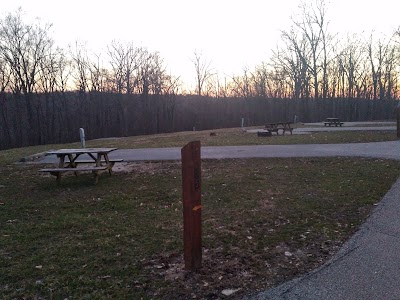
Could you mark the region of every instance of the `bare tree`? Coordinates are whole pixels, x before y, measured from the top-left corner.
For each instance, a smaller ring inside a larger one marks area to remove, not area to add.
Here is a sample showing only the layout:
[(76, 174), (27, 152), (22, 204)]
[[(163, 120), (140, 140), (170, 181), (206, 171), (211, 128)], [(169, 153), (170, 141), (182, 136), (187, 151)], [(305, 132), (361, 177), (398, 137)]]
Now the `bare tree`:
[(44, 62), (49, 61), (48, 57), (55, 42), (47, 35), (52, 25), (48, 24), (43, 26), (38, 22), (34, 24), (25, 24), (21, 16), (22, 12), (20, 8), (15, 14), (8, 14), (4, 19), (0, 21), (0, 51), (1, 61), (7, 64), (7, 67), (10, 71), (10, 82), (12, 82), (12, 88), (15, 93), (23, 93), (27, 95), (33, 94), (41, 72), (47, 72), (48, 65)]
[(176, 95), (180, 93), (181, 93), (182, 82), (180, 77), (176, 77), (172, 75), (165, 75), (164, 80), (164, 84), (162, 94), (172, 95)]
[(89, 87), (88, 79), (90, 74), (89, 67), (90, 63), (88, 57), (86, 47), (83, 43), (76, 41), (74, 48), (70, 47), (70, 53), (72, 61), (72, 67), (73, 71), (72, 76), (75, 81), (75, 85), (79, 92), (84, 92), (88, 91)]
[(250, 98), (253, 94), (252, 91), (252, 75), (247, 67), (246, 66), (243, 70), (243, 75), (239, 76), (232, 76), (231, 78), (232, 82), (231, 93), (236, 97)]
[(89, 86), (88, 87), (90, 91), (97, 92), (105, 92), (110, 90), (109, 84), (112, 80), (110, 78), (109, 72), (103, 65), (101, 58), (101, 54), (93, 53), (92, 58), (88, 60), (88, 66), (89, 78), (88, 82)]
[(69, 64), (63, 50), (59, 48), (50, 49), (48, 53), (45, 58), (39, 62), (41, 71), (38, 75), (37, 85), (35, 91), (39, 92), (48, 93), (52, 93), (60, 90), (64, 92), (67, 88), (67, 84), (68, 78), (70, 72), (69, 68)]
[(275, 80), (280, 80), (279, 85), (284, 86), (289, 82), (290, 89), (289, 91), (294, 99), (305, 98), (310, 98), (310, 83), (308, 70), (309, 68), (309, 53), (307, 50), (307, 42), (303, 34), (296, 32), (292, 26), (291, 31), (282, 31), (282, 38), (285, 44), (285, 48), (274, 51), (272, 56), (271, 63), (276, 73)]
[(194, 53), (194, 57), (192, 61), (194, 65), (196, 74), (196, 91), (197, 95), (201, 96), (202, 95), (203, 87), (207, 80), (211, 78), (213, 74), (210, 65), (211, 67), (211, 61), (207, 60), (202, 54), (195, 51)]
[(139, 53), (139, 58), (137, 71), (135, 81), (135, 85), (139, 93), (143, 95), (154, 94), (160, 94), (161, 92), (164, 78), (163, 77), (165, 73), (165, 69), (163, 65), (163, 61), (160, 56), (158, 52), (151, 53), (148, 49), (144, 48), (140, 48)]
[(303, 1), (301, 5), (302, 12), (300, 20), (293, 19), (294, 24), (300, 31), (308, 42), (309, 60), (307, 61), (308, 69), (312, 76), (314, 88), (314, 96), (317, 100), (319, 97), (319, 73), (321, 68), (323, 71), (322, 77), (323, 95), (326, 98), (327, 90), (327, 44), (328, 40), (327, 29), (328, 23), (325, 18), (326, 16), (325, 0), (314, 0), (316, 1), (311, 3)]
[[(20, 9), (13, 13), (6, 15), (4, 19), (0, 20), (0, 60), (4, 65), (2, 69), (6, 72), (7, 79), (3, 83), (8, 82), (9, 88), (19, 99), (18, 103), (25, 104), (28, 118), (19, 120), (24, 125), (19, 125), (19, 129), (18, 136), (23, 137), (22, 130), (33, 130), (33, 134), (28, 135), (28, 144), (44, 144), (48, 135), (45, 126), (46, 110), (40, 101), (36, 101), (35, 94), (44, 90), (49, 91), (54, 88), (54, 78), (53, 69), (55, 58), (54, 41), (49, 36), (50, 24), (42, 25), (39, 20), (32, 24), (26, 24), (22, 18), (22, 10)], [(18, 110), (22, 111), (20, 105)]]
[(377, 42), (373, 42), (373, 38), (371, 33), (370, 39), (367, 45), (368, 53), (368, 57), (370, 65), (371, 71), (371, 75), (373, 87), (373, 98), (375, 101), (378, 97), (378, 91), (379, 93), (379, 99), (392, 98), (392, 90), (395, 85), (394, 80), (396, 79), (395, 70), (398, 61), (397, 48), (393, 43), (391, 38), (385, 41), (380, 38)]
[(6, 61), (5, 62), (3, 58), (0, 58), (0, 93), (3, 93), (9, 89), (9, 85), (11, 78), (11, 71)]
[(112, 67), (112, 74), (115, 90), (119, 93), (127, 92), (127, 94), (138, 93), (145, 95), (150, 94), (175, 93), (179, 87), (179, 80), (167, 74), (164, 62), (159, 52), (152, 52), (144, 47), (135, 48), (131, 43), (124, 45), (114, 40), (108, 48), (108, 54), (110, 59), (110, 63)]
[(113, 81), (115, 85), (115, 92), (122, 93), (124, 86), (125, 69), (126, 69), (125, 62), (126, 64), (126, 54), (125, 49), (123, 45), (116, 41), (112, 41), (108, 48), (108, 53), (113, 74)]
[(268, 66), (264, 63), (261, 64), (257, 66), (256, 67), (254, 73), (252, 73), (252, 81), (254, 93), (254, 96), (267, 97), (267, 90), (269, 77), (267, 67)]
[(57, 90), (63, 92), (67, 91), (67, 89), (69, 89), (68, 83), (69, 85), (69, 79), (71, 75), (71, 61), (67, 56), (63, 49), (59, 49), (58, 54), (58, 58), (56, 61), (57, 66), (56, 67), (56, 72), (58, 72), (56, 84), (57, 86)]
[(134, 77), (137, 70), (139, 68), (140, 56), (142, 52), (142, 48), (135, 48), (132, 43), (123, 44), (120, 42), (114, 40), (108, 47), (109, 62), (110, 62), (112, 69), (113, 79), (115, 86), (115, 91), (119, 93), (125, 92), (129, 94), (133, 93), (134, 89), (135, 79)]

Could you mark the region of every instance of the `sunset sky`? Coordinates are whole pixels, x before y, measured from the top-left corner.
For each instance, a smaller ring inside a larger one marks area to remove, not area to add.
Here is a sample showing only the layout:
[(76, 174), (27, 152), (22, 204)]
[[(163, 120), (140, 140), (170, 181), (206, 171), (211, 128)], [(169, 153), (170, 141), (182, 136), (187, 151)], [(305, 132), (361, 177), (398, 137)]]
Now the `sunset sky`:
[[(97, 53), (103, 52), (106, 61), (105, 48), (113, 39), (121, 41), (132, 41), (134, 45), (147, 47), (153, 51), (159, 51), (171, 73), (176, 76), (180, 75), (184, 81), (189, 82), (196, 78), (192, 61), (194, 51), (201, 52), (205, 58), (212, 61), (211, 67), (223, 77), (241, 73), (245, 66), (252, 68), (263, 61), (268, 61), (272, 49), (276, 48), (280, 40), (280, 30), (289, 30), (291, 23), (290, 17), (298, 11), (299, 0), (282, 0), (278, 1), (256, 0), (204, 0), (200, 1), (186, 0), (116, 0), (110, 1), (96, 0), (71, 0), (67, 1), (45, 0), (0, 0), (2, 16), (21, 7), (28, 21), (36, 17), (40, 18), (42, 23), (53, 23), (51, 35), (59, 46), (66, 47), (77, 40), (87, 42), (87, 47)], [(328, 16), (331, 32), (339, 32), (341, 37), (349, 33), (360, 33), (364, 31), (367, 37), (373, 29), (378, 34), (390, 35), (394, 29), (400, 26), (400, 2), (396, 0), (326, 0)]]

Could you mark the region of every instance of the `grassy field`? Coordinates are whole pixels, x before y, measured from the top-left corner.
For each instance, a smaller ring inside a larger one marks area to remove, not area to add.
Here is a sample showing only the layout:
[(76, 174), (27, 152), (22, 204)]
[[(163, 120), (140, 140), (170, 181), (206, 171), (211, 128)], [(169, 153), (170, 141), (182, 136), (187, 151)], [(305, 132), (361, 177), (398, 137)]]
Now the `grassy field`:
[[(42, 165), (13, 164), (21, 157), (52, 148), (77, 146), (72, 144), (43, 146), (0, 151), (0, 299), (190, 299), (219, 299), (224, 289), (240, 289), (231, 299), (237, 299), (246, 294), (275, 285), (311, 270), (325, 262), (359, 226), (399, 176), (400, 162), (377, 159), (341, 158), (206, 160), (202, 162), (203, 246), (203, 267), (197, 274), (183, 271), (182, 236), (181, 171), (179, 162), (128, 163), (114, 176), (102, 176), (95, 187), (91, 175), (65, 176), (59, 186), (53, 178), (37, 174)], [(243, 134), (233, 129), (216, 131), (218, 136), (210, 136), (208, 131), (97, 141), (90, 141), (89, 146), (146, 147), (180, 146), (190, 140), (200, 138), (204, 146), (222, 143), (245, 143), (247, 139), (257, 140), (256, 136)], [(374, 133), (353, 135), (325, 134), (315, 136), (318, 141), (369, 141), (383, 138), (394, 139), (395, 133)], [(262, 140), (279, 142), (311, 137), (294, 135)]]

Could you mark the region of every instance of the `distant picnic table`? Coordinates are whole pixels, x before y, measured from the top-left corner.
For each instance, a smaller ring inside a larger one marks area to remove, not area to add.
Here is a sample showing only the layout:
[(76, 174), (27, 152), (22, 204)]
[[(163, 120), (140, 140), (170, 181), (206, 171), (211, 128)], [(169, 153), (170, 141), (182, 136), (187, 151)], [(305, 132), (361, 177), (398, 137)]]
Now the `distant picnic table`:
[(270, 132), (275, 132), (278, 136), (279, 134), (279, 130), (283, 130), (282, 131), (283, 136), (287, 130), (288, 131), (292, 134), (293, 129), (291, 126), (292, 122), (278, 122), (274, 123), (266, 123), (265, 125), (265, 129)]
[[(41, 172), (47, 172), (55, 176), (58, 183), (60, 182), (62, 173), (69, 172), (73, 172), (77, 177), (78, 172), (91, 171), (95, 177), (95, 184), (97, 184), (99, 175), (103, 172), (108, 172), (112, 176), (112, 168), (116, 162), (121, 162), (123, 159), (109, 159), (108, 154), (113, 151), (117, 150), (117, 148), (81, 148), (77, 149), (60, 149), (46, 152), (46, 155), (56, 155), (58, 159), (58, 168), (47, 168), (39, 170)], [(77, 160), (79, 156), (86, 154), (89, 159)], [(78, 164), (85, 164), (85, 166), (78, 167)]]
[(326, 118), (325, 123), (324, 121), (324, 126), (330, 125), (329, 126), (335, 125), (337, 128), (338, 124), (340, 127), (345, 123), (341, 122), (340, 122), (339, 118)]

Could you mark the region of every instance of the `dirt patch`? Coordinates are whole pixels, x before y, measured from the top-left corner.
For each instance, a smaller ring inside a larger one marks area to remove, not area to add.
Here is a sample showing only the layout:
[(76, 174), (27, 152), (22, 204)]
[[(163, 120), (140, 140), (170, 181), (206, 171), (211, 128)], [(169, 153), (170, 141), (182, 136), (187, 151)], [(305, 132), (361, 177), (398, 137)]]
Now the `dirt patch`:
[(23, 157), (18, 161), (21, 162), (31, 162), (39, 160), (43, 158), (46, 154), (46, 152), (41, 152), (43, 153), (38, 153), (34, 154), (24, 157)]
[(155, 174), (159, 174), (169, 170), (172, 168), (176, 168), (177, 165), (180, 165), (180, 162), (167, 162), (163, 163), (157, 162), (123, 162), (121, 163), (116, 163), (113, 168), (113, 171), (117, 173), (140, 173)]
[[(266, 247), (263, 251), (246, 252), (237, 247), (233, 247), (228, 251), (223, 247), (203, 249), (203, 264), (201, 269), (195, 272), (185, 271), (183, 256), (176, 253), (162, 256), (143, 262), (143, 267), (151, 273), (152, 280), (162, 280), (174, 286), (174, 289), (163, 295), (163, 299), (239, 299), (248, 294), (250, 289), (255, 293), (283, 282), (287, 279), (318, 267), (339, 249), (341, 242), (337, 241), (322, 245), (320, 249), (314, 249), (315, 245), (303, 248), (296, 249), (285, 243), (281, 243), (275, 247), (271, 248)], [(161, 295), (160, 291), (154, 290), (148, 290), (148, 295), (154, 297)], [(228, 296), (226, 291), (231, 291)]]

